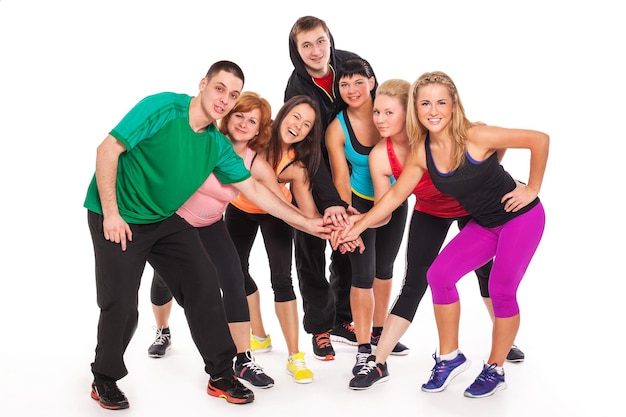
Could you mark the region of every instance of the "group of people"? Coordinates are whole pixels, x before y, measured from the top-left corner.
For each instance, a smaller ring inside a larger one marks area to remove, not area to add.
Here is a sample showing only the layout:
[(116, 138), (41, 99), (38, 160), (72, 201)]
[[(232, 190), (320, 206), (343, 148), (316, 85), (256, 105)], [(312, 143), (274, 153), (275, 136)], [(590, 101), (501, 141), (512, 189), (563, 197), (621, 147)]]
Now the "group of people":
[[(388, 379), (387, 356), (408, 354), (409, 348), (399, 341), (408, 328), (429, 285), (431, 289), (439, 341), (430, 378), (421, 388), (426, 392), (440, 392), (471, 363), (459, 349), (458, 336), (460, 311), (456, 282), (472, 270), (478, 277), (480, 291), (493, 321), (492, 348), (480, 374), (464, 393), (468, 397), (485, 397), (505, 388), (504, 361), (523, 361), (524, 355), (514, 344), (521, 317), (515, 293), (541, 238), (546, 217), (538, 197), (547, 161), (549, 136), (537, 131), (495, 127), (467, 120), (454, 81), (444, 72), (427, 72), (412, 83), (396, 78), (379, 83), (369, 62), (355, 53), (338, 49), (324, 20), (304, 15), (294, 23), (289, 36), (289, 52), (294, 68), (285, 88), (284, 103), (273, 118), (270, 103), (256, 92), (244, 91), (244, 72), (235, 62), (216, 61), (200, 81), (197, 95), (162, 93), (144, 98), (131, 109), (98, 146), (95, 172), (85, 200), (95, 256), (97, 303), (100, 308), (91, 397), (107, 410), (129, 408), (129, 400), (116, 383), (128, 373), (123, 356), (138, 324), (138, 285), (147, 262), (154, 270), (151, 294), (157, 334), (147, 353), (154, 358), (163, 357), (171, 346), (169, 318), (174, 299), (184, 310), (192, 336), (208, 373), (207, 393), (237, 404), (253, 402), (254, 394), (250, 387), (271, 388), (275, 382), (254, 359), (253, 352), (269, 351), (273, 346), (262, 320), (259, 289), (250, 272), (250, 253), (259, 228), (262, 234), (269, 264), (274, 307), (288, 350), (286, 369), (296, 383), (311, 383), (314, 378), (300, 347), (297, 298), (291, 278), (293, 253), (302, 303), (304, 332), (310, 333), (314, 357), (323, 361), (335, 358), (334, 341), (358, 347), (349, 387), (360, 391)], [(406, 269), (400, 292), (390, 309), (393, 268), (403, 238), (410, 194), (416, 196), (407, 239)], [(530, 172), (526, 183), (513, 179), (500, 165), (507, 148), (530, 149)], [(442, 249), (449, 228), (455, 220), (461, 231)], [(326, 244), (332, 247), (327, 277)]]

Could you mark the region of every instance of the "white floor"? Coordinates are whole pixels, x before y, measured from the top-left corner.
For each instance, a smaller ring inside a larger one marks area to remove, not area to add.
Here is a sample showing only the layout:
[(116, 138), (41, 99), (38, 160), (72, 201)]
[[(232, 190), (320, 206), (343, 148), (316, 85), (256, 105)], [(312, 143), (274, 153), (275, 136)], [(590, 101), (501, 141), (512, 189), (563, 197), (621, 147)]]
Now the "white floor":
[[(315, 376), (314, 383), (303, 385), (294, 383), (284, 369), (287, 354), (285, 344), (272, 309), (271, 294), (260, 248), (256, 245), (253, 252), (259, 257), (255, 269), (261, 290), (265, 322), (273, 340), (274, 350), (256, 356), (257, 360), (276, 381), (276, 386), (265, 390), (255, 389), (255, 402), (245, 405), (234, 405), (206, 394), (206, 379), (202, 362), (191, 340), (182, 310), (176, 305), (172, 314), (173, 347), (164, 359), (152, 359), (145, 354), (154, 334), (149, 299), (150, 269), (146, 271), (140, 294), (140, 324), (125, 357), (130, 374), (118, 383), (131, 401), (131, 408), (123, 411), (106, 411), (89, 397), (91, 377), (89, 366), (93, 356), (97, 318), (92, 277), (87, 275), (81, 283), (55, 276), (36, 292), (15, 293), (21, 308), (13, 308), (3, 329), (2, 362), (0, 385), (4, 416), (32, 416), (50, 412), (68, 417), (120, 414), (138, 416), (159, 415), (168, 416), (245, 415), (294, 414), (301, 416), (338, 415), (408, 411), (417, 415), (458, 416), (529, 416), (535, 414), (559, 416), (610, 416), (617, 403), (618, 387), (610, 383), (609, 366), (601, 361), (601, 354), (618, 346), (593, 341), (609, 337), (600, 327), (578, 320), (570, 302), (584, 308), (585, 300), (564, 299), (571, 305), (549, 306), (551, 287), (545, 280), (555, 275), (532, 266), (519, 291), (523, 317), (517, 341), (528, 357), (524, 363), (505, 365), (508, 389), (486, 399), (467, 399), (462, 392), (477, 375), (488, 353), (490, 341), (490, 324), (473, 276), (464, 277), (460, 285), (462, 299), (461, 348), (472, 362), (470, 369), (460, 376), (442, 393), (428, 394), (420, 391), (419, 386), (428, 379), (433, 362), (431, 356), (437, 346), (436, 331), (428, 291), (413, 324), (402, 341), (412, 349), (408, 356), (389, 358), (390, 380), (364, 392), (347, 389), (356, 348), (336, 343), (337, 360), (324, 363), (313, 358), (310, 337), (302, 332), (300, 345)], [(539, 252), (537, 264), (547, 257)]]

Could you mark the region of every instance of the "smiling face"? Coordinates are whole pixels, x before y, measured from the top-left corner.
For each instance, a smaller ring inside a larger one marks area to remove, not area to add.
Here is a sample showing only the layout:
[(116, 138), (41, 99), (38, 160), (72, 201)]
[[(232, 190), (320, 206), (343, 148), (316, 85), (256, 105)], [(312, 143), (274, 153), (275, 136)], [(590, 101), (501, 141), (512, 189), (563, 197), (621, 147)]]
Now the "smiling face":
[(322, 26), (318, 26), (310, 31), (303, 31), (297, 34), (295, 40), (298, 52), (303, 61), (309, 75), (316, 78), (321, 78), (328, 74), (331, 55), (331, 42), (328, 35)]
[(341, 97), (346, 104), (351, 107), (357, 107), (370, 100), (371, 98), (371, 91), (374, 87), (375, 81), (373, 77), (368, 77), (358, 74), (350, 76), (345, 76), (340, 79), (338, 84)]
[(302, 103), (297, 105), (289, 111), (280, 124), (280, 136), (283, 144), (288, 146), (300, 142), (305, 139), (311, 130), (314, 124), (316, 115), (315, 110), (309, 105), (305, 103)]
[(230, 115), (227, 126), (228, 135), (232, 142), (248, 142), (258, 135), (260, 126), (261, 112), (258, 108), (255, 108), (247, 112), (235, 112)]
[(432, 83), (419, 87), (416, 98), (415, 105), (419, 122), (432, 133), (437, 134), (446, 130), (452, 120), (453, 100), (447, 87), (439, 83)]
[(373, 112), (373, 120), (376, 127), (382, 137), (392, 137), (404, 132), (406, 123), (406, 109), (399, 98), (384, 94), (379, 94), (375, 97)]

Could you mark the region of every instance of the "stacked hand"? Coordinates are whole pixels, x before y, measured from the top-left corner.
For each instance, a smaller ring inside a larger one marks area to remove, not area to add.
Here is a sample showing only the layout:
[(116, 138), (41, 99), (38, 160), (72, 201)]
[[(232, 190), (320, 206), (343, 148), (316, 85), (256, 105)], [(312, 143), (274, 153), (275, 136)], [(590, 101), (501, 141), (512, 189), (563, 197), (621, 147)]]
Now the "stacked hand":
[(347, 210), (342, 207), (331, 207), (325, 211), (324, 220), (325, 224), (329, 226), (332, 230), (330, 239), (332, 248), (335, 250), (339, 249), (342, 254), (349, 252), (354, 252), (357, 248), (362, 255), (365, 249), (365, 245), (359, 234), (349, 239), (343, 239), (352, 228), (353, 221), (358, 220), (362, 215), (350, 205)]

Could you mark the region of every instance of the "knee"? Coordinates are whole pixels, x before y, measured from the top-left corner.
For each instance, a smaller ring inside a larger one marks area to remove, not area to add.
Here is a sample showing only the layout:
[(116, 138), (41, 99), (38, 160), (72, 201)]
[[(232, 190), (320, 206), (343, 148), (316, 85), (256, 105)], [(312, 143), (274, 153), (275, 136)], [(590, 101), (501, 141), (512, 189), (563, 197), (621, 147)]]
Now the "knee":
[(519, 314), (519, 306), (515, 294), (509, 294), (505, 295), (497, 294), (496, 295), (492, 294), (491, 297), (494, 312), (494, 316), (498, 318), (508, 318)]

